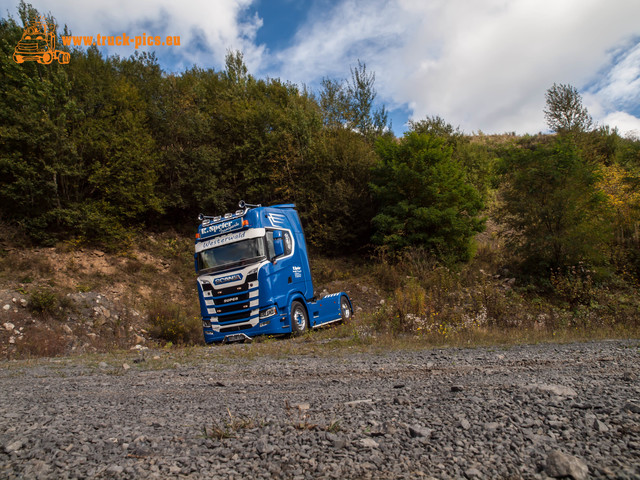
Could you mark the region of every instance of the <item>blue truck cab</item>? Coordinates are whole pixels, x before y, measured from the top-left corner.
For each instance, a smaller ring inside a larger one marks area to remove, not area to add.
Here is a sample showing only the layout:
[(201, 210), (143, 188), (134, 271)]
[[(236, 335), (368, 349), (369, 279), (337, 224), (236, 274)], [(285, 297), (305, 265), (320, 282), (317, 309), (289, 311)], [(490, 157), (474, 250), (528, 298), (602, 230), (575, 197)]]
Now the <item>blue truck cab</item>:
[(293, 204), (276, 205), (268, 207), (247, 204), (241, 200), (237, 212), (213, 217), (201, 215), (195, 242), (195, 265), (205, 343), (244, 341), (258, 335), (299, 334), (308, 329), (335, 322), (348, 320), (352, 315), (352, 305), (347, 293), (341, 292), (315, 298), (305, 239), (300, 220)]

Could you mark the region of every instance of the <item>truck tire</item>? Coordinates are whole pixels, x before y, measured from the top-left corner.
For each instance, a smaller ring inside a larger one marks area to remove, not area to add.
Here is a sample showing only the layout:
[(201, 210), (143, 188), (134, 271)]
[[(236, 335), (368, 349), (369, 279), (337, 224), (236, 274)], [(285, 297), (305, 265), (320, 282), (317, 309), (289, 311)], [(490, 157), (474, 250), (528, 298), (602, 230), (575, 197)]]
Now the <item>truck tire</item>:
[(308, 327), (308, 315), (306, 310), (303, 304), (300, 301), (294, 300), (291, 305), (291, 315), (292, 331), (292, 335), (295, 336), (299, 335), (306, 331)]
[(343, 323), (345, 323), (351, 319), (352, 315), (352, 309), (347, 297), (341, 295), (340, 306), (342, 322)]

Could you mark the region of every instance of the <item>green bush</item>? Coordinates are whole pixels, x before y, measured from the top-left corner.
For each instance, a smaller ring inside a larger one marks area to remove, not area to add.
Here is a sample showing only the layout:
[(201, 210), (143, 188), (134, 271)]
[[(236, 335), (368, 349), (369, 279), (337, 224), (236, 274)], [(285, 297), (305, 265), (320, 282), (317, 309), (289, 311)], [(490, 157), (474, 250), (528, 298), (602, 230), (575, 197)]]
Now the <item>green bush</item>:
[(203, 336), (202, 332), (201, 319), (197, 316), (189, 315), (184, 308), (180, 305), (169, 302), (165, 303), (157, 302), (148, 307), (148, 320), (151, 326), (151, 334), (155, 337), (162, 340), (176, 344), (189, 344), (202, 343)]
[(595, 266), (607, 264), (606, 248), (612, 239), (611, 218), (604, 196), (597, 188), (598, 166), (586, 160), (580, 150), (567, 139), (559, 138), (550, 141), (546, 144), (538, 142), (527, 143), (527, 138), (520, 142), (521, 148), (504, 152), (501, 168), (505, 187), (501, 191), (502, 207), (499, 213), (501, 221), (508, 229), (508, 245), (521, 259), (522, 273), (539, 278), (546, 278), (550, 269), (563, 269), (581, 262)]
[(57, 295), (52, 291), (48, 289), (44, 289), (42, 290), (37, 290), (31, 293), (28, 305), (30, 310), (35, 313), (42, 315), (56, 315), (59, 303)]
[(396, 252), (408, 247), (420, 247), (430, 252), (443, 262), (452, 263), (469, 260), (472, 252), (472, 240), (475, 234), (484, 229), (484, 220), (478, 216), (483, 204), (482, 197), (476, 188), (466, 180), (464, 170), (452, 157), (452, 150), (443, 139), (409, 131), (399, 143), (394, 139), (383, 138), (378, 141), (376, 150), (380, 160), (374, 171), (371, 189), (379, 211), (372, 220), (374, 228), (373, 242), (387, 247)]

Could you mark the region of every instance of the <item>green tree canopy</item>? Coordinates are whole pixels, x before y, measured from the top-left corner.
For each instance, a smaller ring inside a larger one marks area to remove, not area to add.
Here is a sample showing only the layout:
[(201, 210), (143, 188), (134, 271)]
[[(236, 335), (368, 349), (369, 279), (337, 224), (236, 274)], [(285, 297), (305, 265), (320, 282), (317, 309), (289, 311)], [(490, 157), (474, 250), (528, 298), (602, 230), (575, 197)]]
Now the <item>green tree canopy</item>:
[(373, 220), (374, 232), (372, 239), (374, 243), (396, 250), (411, 246), (423, 247), (445, 261), (465, 261), (471, 257), (473, 236), (484, 229), (484, 220), (478, 216), (483, 204), (480, 193), (465, 178), (464, 172), (459, 163), (452, 159), (452, 149), (446, 145), (444, 140), (430, 135), (408, 132), (401, 141), (383, 138), (378, 141), (376, 149), (380, 159), (374, 171), (371, 189), (378, 208)]
[(611, 239), (610, 221), (604, 195), (595, 187), (599, 176), (597, 166), (584, 160), (574, 143), (563, 137), (545, 142), (520, 142), (520, 148), (510, 149), (503, 154), (502, 170), (504, 174), (503, 205), (500, 217), (509, 228), (508, 239), (515, 252), (520, 255), (526, 273), (546, 275), (551, 267), (563, 269), (581, 261), (591, 265), (602, 265), (605, 260), (606, 245)]

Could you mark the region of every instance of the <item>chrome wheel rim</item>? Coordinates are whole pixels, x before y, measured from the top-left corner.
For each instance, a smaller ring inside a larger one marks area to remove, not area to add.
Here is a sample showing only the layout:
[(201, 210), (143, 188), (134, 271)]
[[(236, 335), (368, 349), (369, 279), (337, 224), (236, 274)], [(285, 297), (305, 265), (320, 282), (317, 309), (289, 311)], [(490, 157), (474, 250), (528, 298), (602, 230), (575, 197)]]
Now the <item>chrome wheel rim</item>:
[(304, 314), (300, 308), (296, 308), (294, 312), (294, 320), (296, 323), (300, 328), (304, 328), (305, 324), (305, 319)]

